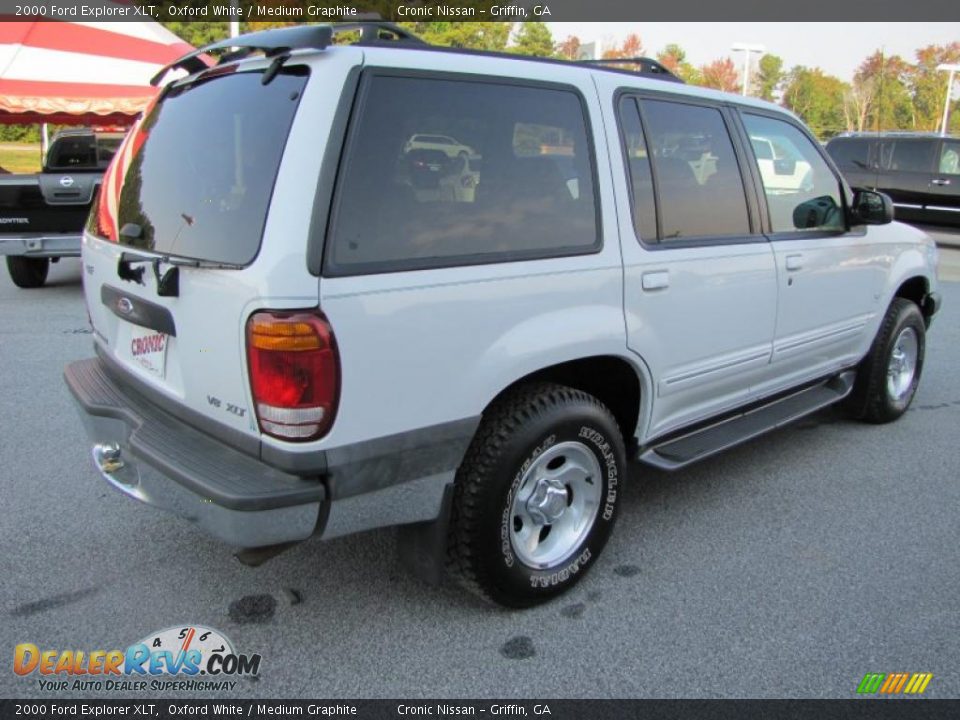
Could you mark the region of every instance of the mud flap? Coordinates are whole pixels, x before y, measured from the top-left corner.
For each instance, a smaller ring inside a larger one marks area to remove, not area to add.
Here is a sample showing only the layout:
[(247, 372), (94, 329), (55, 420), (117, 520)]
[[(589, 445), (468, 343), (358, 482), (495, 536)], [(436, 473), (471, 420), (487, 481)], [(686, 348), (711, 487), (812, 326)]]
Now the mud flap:
[(402, 525), (398, 527), (398, 540), (397, 545), (400, 564), (411, 574), (430, 585), (440, 585), (444, 574), (447, 544), (447, 537), (455, 485), (451, 483), (445, 487), (439, 516), (433, 521)]

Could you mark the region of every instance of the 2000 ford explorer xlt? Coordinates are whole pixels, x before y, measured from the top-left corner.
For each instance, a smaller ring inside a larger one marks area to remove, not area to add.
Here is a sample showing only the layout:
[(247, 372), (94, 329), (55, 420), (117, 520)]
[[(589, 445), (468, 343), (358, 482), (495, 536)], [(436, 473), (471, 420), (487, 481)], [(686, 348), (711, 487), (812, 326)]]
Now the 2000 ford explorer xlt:
[[(444, 567), (479, 594), (510, 607), (540, 603), (571, 587), (598, 560), (617, 516), (628, 460), (676, 469), (840, 400), (857, 416), (878, 424), (901, 417), (913, 398), (923, 366), (926, 330), (938, 306), (935, 245), (923, 233), (892, 221), (889, 197), (848, 187), (807, 129), (792, 115), (769, 103), (685, 86), (648, 60), (640, 71), (431, 48), (391, 25), (362, 25), (355, 45), (333, 45), (331, 27), (300, 27), (249, 35), (203, 49), (209, 54), (231, 49), (214, 68), (189, 55), (176, 65), (193, 74), (168, 84), (116, 155), (84, 238), (83, 274), (97, 357), (69, 365), (65, 376), (87, 423), (96, 465), (107, 482), (128, 496), (173, 512), (233, 546), (260, 548), (399, 524), (401, 556), (424, 577), (436, 578)], [(425, 137), (453, 138), (466, 150), (451, 154), (421, 141)], [(761, 170), (755, 148), (763, 146), (785, 160)]]

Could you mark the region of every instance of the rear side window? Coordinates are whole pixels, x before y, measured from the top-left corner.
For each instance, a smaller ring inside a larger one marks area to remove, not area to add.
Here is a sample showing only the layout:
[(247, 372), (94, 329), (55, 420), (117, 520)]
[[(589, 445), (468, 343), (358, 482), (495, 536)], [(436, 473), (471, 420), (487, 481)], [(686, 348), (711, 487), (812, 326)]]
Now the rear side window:
[(721, 113), (717, 108), (666, 101), (643, 99), (640, 103), (648, 148), (652, 161), (660, 211), (661, 240), (666, 242), (691, 238), (713, 236), (743, 236), (751, 233), (743, 182), (730, 136)]
[(135, 149), (142, 142), (125, 173), (118, 211), (118, 229), (132, 223), (135, 229), (119, 237), (122, 244), (193, 259), (242, 265), (251, 262), (258, 252), (282, 152), (308, 74), (303, 66), (284, 69), (266, 85), (261, 84), (262, 72), (224, 74), (172, 89), (164, 100), (150, 114), (130, 141)]
[(858, 140), (834, 140), (827, 145), (827, 150), (834, 161), (841, 170), (861, 171), (869, 168), (869, 142)]
[(931, 172), (933, 163), (934, 147), (934, 142), (922, 140), (897, 140), (892, 143), (892, 152), (884, 153), (883, 168), (893, 171), (906, 172)]
[(542, 87), (372, 74), (367, 76), (338, 181), (325, 267), (327, 275), (354, 274), (514, 260), (592, 252), (600, 247), (596, 207), (592, 154), (581, 100), (574, 91)]

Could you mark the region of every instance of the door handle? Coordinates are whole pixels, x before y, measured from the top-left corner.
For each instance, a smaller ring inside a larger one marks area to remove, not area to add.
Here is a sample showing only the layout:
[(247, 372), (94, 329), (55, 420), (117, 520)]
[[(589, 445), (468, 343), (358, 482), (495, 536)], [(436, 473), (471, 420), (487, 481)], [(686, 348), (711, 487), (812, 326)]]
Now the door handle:
[(652, 290), (663, 289), (669, 287), (669, 271), (655, 271), (642, 274), (642, 286), (643, 290)]
[(786, 255), (786, 269), (789, 271), (796, 271), (802, 269), (803, 264), (802, 261), (803, 256), (799, 254)]
[(931, 181), (933, 185), (943, 186), (950, 185), (951, 182), (950, 179), (940, 178), (936, 178)]

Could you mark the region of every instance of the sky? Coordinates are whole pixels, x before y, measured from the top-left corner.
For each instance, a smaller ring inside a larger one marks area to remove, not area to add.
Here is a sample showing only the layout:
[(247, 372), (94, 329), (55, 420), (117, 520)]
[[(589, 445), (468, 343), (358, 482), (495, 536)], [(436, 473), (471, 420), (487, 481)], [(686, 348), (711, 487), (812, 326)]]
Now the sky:
[(757, 44), (765, 46), (767, 52), (778, 55), (783, 59), (785, 70), (797, 65), (817, 67), (846, 81), (851, 80), (856, 68), (864, 58), (881, 48), (888, 54), (899, 54), (910, 63), (915, 60), (914, 51), (922, 46), (960, 41), (960, 23), (861, 23), (857, 22), (815, 23), (742, 23), (649, 22), (645, 23), (571, 23), (549, 22), (555, 40), (560, 41), (571, 35), (576, 35), (584, 42), (608, 40), (615, 45), (630, 33), (637, 33), (642, 40), (645, 53), (652, 57), (667, 44), (676, 43), (686, 51), (688, 61), (699, 66), (721, 57), (732, 57), (739, 67), (744, 53), (732, 53), (730, 46), (736, 43)]

